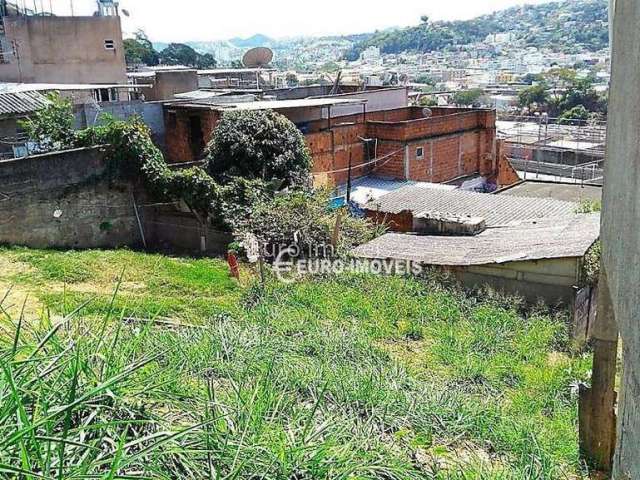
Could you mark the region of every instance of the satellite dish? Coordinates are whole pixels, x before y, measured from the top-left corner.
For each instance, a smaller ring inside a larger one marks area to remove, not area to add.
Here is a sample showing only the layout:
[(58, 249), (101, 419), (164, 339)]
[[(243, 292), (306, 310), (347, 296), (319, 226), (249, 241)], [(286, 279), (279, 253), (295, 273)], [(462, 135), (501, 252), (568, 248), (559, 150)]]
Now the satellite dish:
[(424, 117), (427, 118), (431, 118), (433, 114), (432, 110), (429, 108), (424, 107), (422, 111)]
[(264, 47), (258, 47), (252, 49), (245, 53), (242, 61), (243, 65), (247, 68), (263, 68), (269, 65), (273, 58), (273, 52), (271, 49)]

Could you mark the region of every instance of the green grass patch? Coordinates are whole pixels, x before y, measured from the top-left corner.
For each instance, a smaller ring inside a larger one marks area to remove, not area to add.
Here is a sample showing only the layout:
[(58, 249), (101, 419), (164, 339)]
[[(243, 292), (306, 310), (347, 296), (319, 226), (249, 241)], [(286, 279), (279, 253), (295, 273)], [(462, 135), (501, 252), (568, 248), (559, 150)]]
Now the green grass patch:
[[(18, 334), (17, 320), (1, 322), (0, 349), (0, 359), (6, 367), (0, 377), (0, 453), (0, 475), (29, 478), (26, 472), (57, 478), (139, 476), (148, 478), (389, 479), (538, 479), (581, 478), (583, 470), (578, 458), (576, 395), (572, 385), (588, 376), (590, 356), (569, 352), (565, 314), (523, 310), (516, 299), (470, 295), (437, 278), (419, 279), (350, 275), (305, 281), (291, 286), (271, 282), (243, 287), (230, 280), (223, 261), (178, 259), (126, 251), (65, 253), (10, 249), (0, 255), (30, 267), (11, 279), (31, 288), (53, 314), (66, 315), (92, 299), (61, 328), (53, 331), (48, 316), (23, 323)], [(189, 327), (152, 323), (156, 316), (187, 322)], [(112, 294), (124, 267), (119, 294)], [(75, 271), (75, 282), (68, 282), (67, 271)]]

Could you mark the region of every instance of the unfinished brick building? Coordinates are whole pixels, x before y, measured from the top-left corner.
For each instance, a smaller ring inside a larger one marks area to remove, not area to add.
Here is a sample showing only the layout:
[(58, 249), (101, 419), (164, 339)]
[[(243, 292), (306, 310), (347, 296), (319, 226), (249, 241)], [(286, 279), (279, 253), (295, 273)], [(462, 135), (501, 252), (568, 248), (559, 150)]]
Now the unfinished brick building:
[(367, 112), (367, 100), (336, 97), (283, 101), (241, 103), (226, 105), (208, 105), (188, 103), (174, 103), (165, 105), (166, 143), (169, 160), (178, 163), (195, 161), (201, 158), (204, 147), (224, 112), (233, 109), (272, 109), (288, 117), (304, 133), (314, 161), (313, 171), (317, 185), (340, 185), (347, 181), (350, 159), (352, 179), (370, 174), (386, 178), (441, 183), (467, 176), (480, 175), (496, 183), (517, 181), (517, 175), (499, 175), (500, 146), (496, 142), (496, 111), (484, 109), (438, 108), (427, 110), (417, 107), (407, 107)]

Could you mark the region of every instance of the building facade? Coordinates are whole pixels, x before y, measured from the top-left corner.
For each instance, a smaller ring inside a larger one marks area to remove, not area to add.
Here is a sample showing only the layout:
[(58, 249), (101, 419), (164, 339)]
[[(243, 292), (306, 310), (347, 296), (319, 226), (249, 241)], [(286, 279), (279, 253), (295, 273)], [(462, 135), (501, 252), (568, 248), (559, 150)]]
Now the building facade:
[[(351, 178), (373, 175), (391, 179), (441, 183), (476, 174), (497, 179), (500, 152), (496, 142), (495, 112), (491, 110), (471, 109), (436, 108), (428, 112), (416, 107), (403, 107), (370, 111), (368, 103), (360, 105), (334, 105), (329, 116), (326, 109), (306, 107), (302, 104), (296, 108), (277, 108), (281, 102), (270, 102), (270, 108), (288, 117), (304, 134), (313, 158), (313, 172), (316, 184), (334, 186), (346, 183), (350, 170)], [(167, 153), (170, 161), (177, 163), (193, 162), (200, 159), (205, 145), (211, 137), (217, 124), (227, 107), (174, 103), (165, 106)]]
[(71, 17), (41, 16), (14, 14), (2, 17), (2, 26), (0, 38), (0, 81), (20, 83), (113, 84), (127, 84), (126, 67), (120, 16)]

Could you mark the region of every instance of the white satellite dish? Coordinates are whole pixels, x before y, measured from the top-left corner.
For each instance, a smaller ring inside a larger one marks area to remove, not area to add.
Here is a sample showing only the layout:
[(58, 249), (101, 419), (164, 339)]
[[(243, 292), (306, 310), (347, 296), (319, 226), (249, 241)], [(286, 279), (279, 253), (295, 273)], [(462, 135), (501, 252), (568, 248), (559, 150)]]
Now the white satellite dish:
[(264, 47), (258, 47), (247, 51), (243, 57), (242, 64), (247, 68), (262, 68), (266, 67), (270, 64), (273, 59), (274, 54), (272, 50), (268, 48)]
[(426, 118), (431, 118), (433, 114), (432, 110), (430, 108), (426, 108), (426, 107), (422, 109), (423, 116)]

